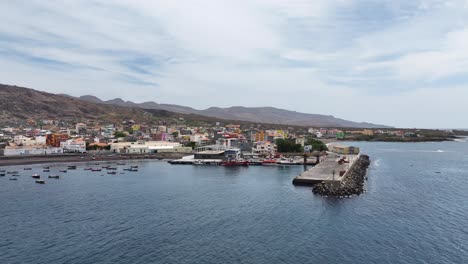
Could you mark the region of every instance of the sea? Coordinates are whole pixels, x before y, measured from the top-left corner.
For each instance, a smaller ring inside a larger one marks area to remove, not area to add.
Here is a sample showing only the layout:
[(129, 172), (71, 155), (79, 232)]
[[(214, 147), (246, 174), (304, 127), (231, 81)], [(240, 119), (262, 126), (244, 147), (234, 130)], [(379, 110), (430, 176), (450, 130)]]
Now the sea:
[[(263, 167), (259, 166), (239, 167), (171, 165), (163, 161), (126, 161), (126, 166), (118, 166), (117, 175), (108, 175), (106, 171), (94, 172), (83, 169), (102, 165), (78, 163), (76, 170), (59, 173), (68, 164), (51, 164), (51, 173), (42, 173), (42, 165), (3, 167), (6, 171), (19, 170), (18, 181), (10, 181), (8, 175), (0, 178), (0, 263), (202, 263), (460, 263), (468, 263), (468, 141), (460, 139), (456, 142), (420, 143), (379, 143), (369, 142), (349, 143), (360, 147), (371, 159), (365, 194), (341, 199), (313, 195), (310, 187), (295, 187), (291, 180), (305, 170), (302, 166)], [(42, 175), (61, 174), (61, 179), (46, 179), (46, 184), (38, 184), (30, 177), (34, 172)], [(139, 172), (129, 172), (122, 169), (137, 164)], [(26, 172), (23, 167), (32, 167)]]

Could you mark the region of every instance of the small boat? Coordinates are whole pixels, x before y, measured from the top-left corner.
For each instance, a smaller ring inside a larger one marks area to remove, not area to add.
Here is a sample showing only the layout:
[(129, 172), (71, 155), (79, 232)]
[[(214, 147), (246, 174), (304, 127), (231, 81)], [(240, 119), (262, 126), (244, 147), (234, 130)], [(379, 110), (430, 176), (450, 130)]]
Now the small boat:
[(18, 174), (18, 171), (8, 171), (7, 174)]
[(38, 174), (34, 174), (30, 177), (37, 179), (40, 179), (40, 175)]
[(9, 180), (17, 180), (17, 178), (11, 178), (13, 177), (9, 178)]
[(43, 172), (50, 172), (50, 169), (44, 169)]
[(17, 174), (14, 174), (11, 176), (15, 177), (19, 177), (21, 175)]
[(59, 172), (66, 173), (67, 173), (67, 170), (59, 170)]
[(117, 168), (115, 167), (108, 167), (105, 169), (110, 170), (117, 170)]
[(125, 168), (122, 170), (126, 171), (130, 171), (132, 169), (130, 168)]
[(102, 169), (98, 168), (94, 168), (90, 170), (94, 172), (102, 171)]
[(5, 173), (0, 173), (0, 177), (2, 177), (6, 175)]
[(84, 168), (84, 170), (92, 170), (92, 168)]
[(136, 168), (131, 168), (127, 171), (130, 171), (135, 172), (139, 170)]
[(200, 160), (196, 160), (192, 163), (195, 165), (203, 165), (204, 163)]
[(49, 175), (48, 178), (58, 179), (61, 177), (58, 175)]
[(114, 171), (113, 171), (109, 172), (107, 172), (107, 174), (111, 174), (114, 175), (118, 173)]
[(50, 169), (50, 166), (43, 166), (43, 169)]
[(125, 163), (117, 163), (117, 165), (125, 165)]
[(129, 168), (138, 168), (138, 166), (132, 166)]
[(45, 184), (45, 180), (41, 179), (39, 179), (35, 181), (36, 183), (41, 184)]
[(268, 159), (270, 160), (263, 160), (262, 163), (263, 166), (270, 166), (275, 165), (277, 164), (277, 160), (273, 159)]
[(77, 166), (75, 165), (69, 165), (68, 167), (67, 165), (68, 170), (73, 170), (77, 168)]
[(32, 170), (32, 168), (24, 168), (24, 170)]

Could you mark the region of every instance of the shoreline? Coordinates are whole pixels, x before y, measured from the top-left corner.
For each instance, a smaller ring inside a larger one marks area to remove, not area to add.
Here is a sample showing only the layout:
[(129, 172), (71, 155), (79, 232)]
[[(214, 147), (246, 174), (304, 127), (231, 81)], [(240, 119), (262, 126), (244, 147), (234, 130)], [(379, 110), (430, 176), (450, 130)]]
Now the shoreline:
[(134, 160), (146, 160), (153, 159), (157, 160), (172, 159), (176, 159), (190, 154), (184, 153), (156, 153), (154, 154), (115, 154), (112, 156), (107, 155), (95, 156), (93, 160), (93, 155), (86, 154), (82, 155), (78, 155), (36, 156), (7, 157), (0, 157), (0, 167), (12, 166), (29, 165), (41, 164), (50, 163), (69, 163), (92, 162), (111, 161)]

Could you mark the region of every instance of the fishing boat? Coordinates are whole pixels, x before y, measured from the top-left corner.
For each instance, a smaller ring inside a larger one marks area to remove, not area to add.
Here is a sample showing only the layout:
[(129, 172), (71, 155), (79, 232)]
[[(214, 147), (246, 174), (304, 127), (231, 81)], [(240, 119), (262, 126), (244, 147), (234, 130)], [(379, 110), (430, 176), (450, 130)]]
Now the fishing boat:
[(275, 165), (277, 164), (277, 160), (273, 159), (267, 159), (262, 161), (262, 166), (270, 166)]
[(58, 175), (49, 175), (48, 178), (58, 179), (61, 177)]
[(40, 179), (40, 175), (38, 174), (34, 174), (30, 177), (37, 179)]
[(45, 184), (45, 180), (41, 179), (39, 179), (35, 181), (36, 183), (41, 184)]

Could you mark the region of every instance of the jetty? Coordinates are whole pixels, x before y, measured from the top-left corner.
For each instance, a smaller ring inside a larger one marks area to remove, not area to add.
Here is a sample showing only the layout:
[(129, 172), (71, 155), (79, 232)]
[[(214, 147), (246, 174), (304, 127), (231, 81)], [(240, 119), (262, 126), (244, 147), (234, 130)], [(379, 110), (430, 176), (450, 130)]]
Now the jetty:
[(353, 166), (359, 158), (360, 154), (353, 154), (343, 155), (335, 153), (328, 153), (328, 155), (321, 158), (319, 163), (315, 166), (304, 172), (298, 176), (293, 179), (293, 184), (295, 185), (312, 186), (316, 184), (321, 183), (325, 181), (334, 182), (341, 182), (345, 178), (347, 173)]

